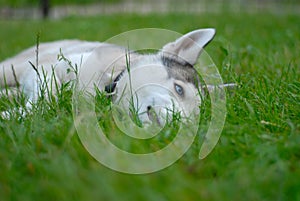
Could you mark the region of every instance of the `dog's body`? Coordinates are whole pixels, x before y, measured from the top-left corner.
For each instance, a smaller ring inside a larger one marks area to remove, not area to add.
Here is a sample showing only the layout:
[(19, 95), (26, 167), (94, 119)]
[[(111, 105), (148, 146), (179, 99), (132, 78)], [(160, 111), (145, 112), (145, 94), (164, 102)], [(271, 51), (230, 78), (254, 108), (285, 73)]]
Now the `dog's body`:
[[(215, 33), (214, 29), (201, 29), (189, 33), (181, 37), (174, 42), (165, 45), (158, 54), (143, 55), (132, 52), (128, 53), (126, 49), (112, 44), (74, 40), (65, 40), (48, 43), (43, 43), (38, 46), (26, 50), (19, 54), (0, 63), (0, 86), (16, 87), (19, 82), (22, 89), (32, 102), (36, 101), (39, 95), (41, 87), (47, 85), (54, 94), (57, 85), (77, 79), (78, 79), (80, 88), (85, 89), (93, 94), (95, 85), (101, 91), (106, 91), (112, 94), (114, 102), (120, 102), (123, 107), (128, 108), (131, 104), (129, 100), (133, 100), (135, 106), (139, 112), (139, 117), (142, 122), (149, 122), (153, 121), (153, 117), (149, 111), (152, 110), (157, 114), (161, 114), (166, 115), (169, 109), (182, 112), (183, 116), (187, 116), (198, 109), (200, 102), (199, 90), (198, 86), (199, 82), (197, 73), (193, 66), (196, 62), (202, 49), (213, 37)], [(160, 118), (155, 120), (162, 123)]]
[[(78, 67), (78, 71), (81, 71), (80, 79), (82, 83), (96, 84), (98, 80), (91, 80), (98, 75), (104, 74), (104, 70), (110, 65), (114, 58), (118, 58), (125, 53), (125, 49), (108, 44), (96, 42), (91, 42), (76, 40), (63, 40), (47, 43), (43, 43), (36, 47), (32, 47), (24, 51), (19, 54), (0, 63), (0, 65), (3, 71), (0, 76), (0, 85), (2, 86), (6, 85), (10, 87), (16, 87), (18, 82), (21, 84), (22, 88), (31, 101), (35, 101), (38, 97), (39, 89), (38, 85), (40, 81), (39, 76), (44, 80), (43, 76), (46, 75), (48, 80), (52, 80), (55, 78), (58, 83), (59, 84), (73, 80), (76, 78), (75, 68)], [(81, 69), (82, 65), (93, 52), (98, 52), (99, 51), (103, 53), (111, 54), (107, 57), (99, 58), (103, 63), (100, 65), (95, 61), (94, 65), (90, 65), (87, 69)], [(120, 69), (115, 69), (116, 74), (123, 70), (124, 66)], [(103, 81), (103, 84), (107, 84), (109, 80)], [(99, 89), (104, 88), (99, 83)], [(113, 78), (108, 75), (109, 79)]]

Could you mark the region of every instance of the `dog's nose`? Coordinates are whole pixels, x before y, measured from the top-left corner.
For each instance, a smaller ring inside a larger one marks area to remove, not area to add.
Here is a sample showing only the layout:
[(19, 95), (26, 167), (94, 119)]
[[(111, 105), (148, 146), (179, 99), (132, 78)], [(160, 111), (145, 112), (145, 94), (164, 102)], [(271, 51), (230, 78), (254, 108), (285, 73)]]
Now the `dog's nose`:
[(150, 106), (149, 104), (147, 107), (147, 112), (149, 112), (152, 108), (151, 104)]
[(159, 117), (155, 110), (154, 110), (153, 106), (149, 105), (147, 107), (147, 114), (149, 119), (152, 123), (156, 123), (157, 125), (161, 125)]

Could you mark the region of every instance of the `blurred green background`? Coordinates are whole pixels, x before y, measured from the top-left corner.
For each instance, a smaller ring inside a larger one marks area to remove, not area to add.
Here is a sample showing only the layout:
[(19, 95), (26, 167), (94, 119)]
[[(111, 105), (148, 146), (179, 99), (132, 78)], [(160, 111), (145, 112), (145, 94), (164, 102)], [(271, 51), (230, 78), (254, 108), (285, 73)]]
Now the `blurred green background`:
[(140, 14), (159, 13), (192, 13), (196, 14), (203, 13), (220, 13), (224, 12), (243, 13), (261, 13), (265, 12), (279, 14), (285, 14), (300, 13), (300, 1), (296, 0), (264, 0), (260, 1), (248, 0), (179, 0), (61, 0), (0, 0), (0, 19), (34, 19), (45, 18), (60, 19), (63, 17), (74, 16), (84, 16), (99, 15), (117, 13), (136, 13)]

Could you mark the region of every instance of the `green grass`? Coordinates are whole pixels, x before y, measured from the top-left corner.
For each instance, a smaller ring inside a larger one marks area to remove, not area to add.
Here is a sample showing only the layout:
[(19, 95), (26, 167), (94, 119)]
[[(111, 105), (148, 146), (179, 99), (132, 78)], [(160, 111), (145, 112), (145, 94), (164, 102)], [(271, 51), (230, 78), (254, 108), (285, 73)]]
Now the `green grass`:
[[(206, 49), (216, 63), (225, 82), (237, 82), (239, 87), (227, 92), (227, 120), (220, 140), (213, 152), (203, 160), (197, 159), (202, 137), (198, 137), (188, 152), (172, 166), (159, 172), (146, 175), (129, 175), (115, 172), (103, 166), (93, 159), (83, 147), (74, 128), (70, 102), (71, 98), (70, 91), (64, 90), (58, 101), (53, 102), (46, 106), (42, 102), (33, 108), (34, 113), (22, 118), (17, 114), (11, 119), (0, 119), (0, 200), (151, 200), (300, 200), (300, 63), (300, 34), (300, 16), (287, 15), (255, 14), (256, 15), (223, 13), (219, 14), (189, 15), (185, 14), (151, 15), (130, 15), (102, 16), (87, 18), (72, 17), (57, 21), (32, 21), (28, 20), (12, 21), (0, 21), (0, 61), (35, 43), (37, 33), (40, 33), (41, 41), (50, 41), (65, 38), (74, 38), (103, 41), (119, 33), (137, 28), (153, 27), (169, 29), (183, 33), (202, 27), (214, 27), (218, 30), (216, 38)], [(24, 104), (21, 99), (20, 104), (9, 101), (5, 97), (0, 99), (0, 110)], [(144, 149), (135, 143), (135, 147), (139, 150)], [(203, 134), (206, 129), (200, 129), (199, 134)], [(162, 144), (152, 144), (154, 148)]]

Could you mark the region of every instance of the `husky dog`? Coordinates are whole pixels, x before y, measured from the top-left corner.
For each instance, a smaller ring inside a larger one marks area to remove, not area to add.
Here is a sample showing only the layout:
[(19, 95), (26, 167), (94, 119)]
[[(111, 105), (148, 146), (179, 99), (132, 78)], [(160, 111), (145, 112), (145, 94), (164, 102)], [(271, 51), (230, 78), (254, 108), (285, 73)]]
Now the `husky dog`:
[(175, 41), (167, 44), (156, 54), (140, 54), (133, 52), (126, 53), (126, 48), (106, 43), (81, 41), (77, 40), (65, 40), (39, 44), (38, 49), (34, 47), (28, 49), (15, 56), (0, 63), (0, 87), (8, 86), (12, 88), (20, 86), (22, 91), (27, 95), (31, 103), (38, 99), (41, 87), (46, 85), (53, 90), (50, 91), (55, 94), (56, 86), (77, 79), (80, 87), (94, 94), (96, 86), (101, 91), (105, 91), (111, 96), (113, 101), (119, 103), (127, 110), (130, 106), (130, 100), (132, 100), (134, 105), (138, 110), (138, 116), (142, 123), (150, 123), (154, 121), (160, 124), (164, 122), (164, 117), (170, 109), (180, 112), (182, 116), (187, 117), (193, 112), (198, 112), (201, 101), (199, 87), (199, 79), (196, 71), (192, 65), (195, 65), (202, 49), (206, 45), (211, 41), (215, 34), (215, 29), (200, 29), (188, 33), (179, 38)]

